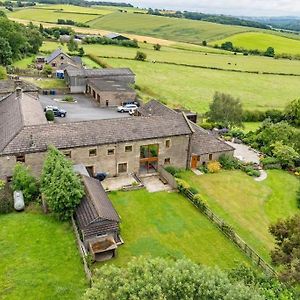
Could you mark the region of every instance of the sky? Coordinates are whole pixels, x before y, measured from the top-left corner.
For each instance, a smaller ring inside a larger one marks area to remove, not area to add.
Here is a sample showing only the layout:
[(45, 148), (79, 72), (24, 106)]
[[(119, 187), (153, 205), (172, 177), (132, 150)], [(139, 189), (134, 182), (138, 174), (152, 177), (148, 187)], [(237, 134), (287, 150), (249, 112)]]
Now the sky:
[(300, 0), (126, 0), (111, 0), (115, 2), (124, 2), (133, 4), (135, 6), (143, 7), (175, 9), (182, 10), (197, 11), (207, 13), (226, 14), (230, 15), (245, 16), (300, 16)]

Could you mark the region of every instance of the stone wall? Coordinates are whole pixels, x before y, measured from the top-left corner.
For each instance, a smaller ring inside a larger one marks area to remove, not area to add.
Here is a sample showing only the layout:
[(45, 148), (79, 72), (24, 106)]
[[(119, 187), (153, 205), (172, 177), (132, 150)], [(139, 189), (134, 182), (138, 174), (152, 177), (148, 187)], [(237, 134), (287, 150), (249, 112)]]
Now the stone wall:
[[(158, 165), (164, 165), (166, 159), (170, 159), (170, 164), (179, 168), (186, 168), (189, 135), (185, 136), (170, 137), (123, 143), (113, 144), (91, 147), (85, 147), (61, 150), (66, 154), (71, 155), (71, 160), (76, 164), (82, 163), (87, 167), (91, 167), (94, 173), (101, 172), (109, 173), (109, 176), (116, 176), (124, 174), (129, 174), (134, 172), (138, 173), (140, 165), (140, 146), (144, 145), (159, 144)], [(42, 169), (44, 158), (46, 154), (45, 152), (41, 153), (33, 153), (25, 155), (25, 163), (32, 168), (34, 175), (39, 176)], [(16, 161), (16, 156), (5, 156), (0, 158), (0, 178), (6, 178), (11, 175)], [(118, 174), (118, 164), (127, 162), (127, 173)], [(132, 146), (132, 152), (125, 152), (125, 146)], [(96, 149), (96, 156), (90, 156), (90, 150), (94, 149)], [(111, 150), (114, 149), (114, 154), (109, 155), (107, 150)], [(170, 140), (170, 147), (166, 147), (166, 140)]]

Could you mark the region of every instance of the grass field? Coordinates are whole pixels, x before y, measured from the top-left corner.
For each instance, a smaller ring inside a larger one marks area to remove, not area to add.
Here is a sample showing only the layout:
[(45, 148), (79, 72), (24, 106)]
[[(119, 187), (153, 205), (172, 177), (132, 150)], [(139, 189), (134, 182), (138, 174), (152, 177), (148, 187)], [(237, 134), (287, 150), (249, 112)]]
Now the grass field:
[(85, 56), (83, 58), (82, 56), (82, 61), (84, 65), (88, 68), (101, 68), (101, 66), (89, 58), (90, 57)]
[(121, 234), (125, 244), (118, 249), (118, 255), (117, 259), (111, 262), (121, 265), (125, 264), (132, 256), (147, 255), (177, 258), (186, 257), (191, 259), (196, 262), (212, 266), (217, 265), (222, 268), (232, 267), (236, 261), (248, 261), (240, 251), (212, 224), (185, 199), (180, 194), (163, 192), (157, 193), (149, 193), (145, 190), (130, 192), (116, 192), (109, 194), (109, 196), (122, 219), (121, 228)]
[(220, 39), (237, 33), (250, 31), (248, 27), (230, 26), (206, 22), (181, 19), (170, 18), (139, 14), (125, 14), (117, 12), (89, 22), (87, 23), (93, 28), (97, 28), (142, 35), (147, 35), (175, 41), (195, 43), (196, 44), (201, 44), (203, 40), (207, 40), (207, 41)]
[(64, 80), (62, 80), (54, 78), (39, 78), (23, 77), (22, 80), (26, 81), (33, 84), (42, 89), (51, 89), (62, 88), (66, 88), (66, 85)]
[(162, 64), (155, 64), (148, 62), (141, 62), (118, 59), (105, 59), (112, 67), (129, 67), (137, 74), (137, 83), (145, 94), (145, 99), (153, 97), (161, 100), (171, 106), (183, 106), (201, 113), (207, 111), (209, 103), (211, 102), (214, 94), (217, 91), (231, 94), (235, 97), (239, 97), (245, 109), (253, 109), (265, 110), (274, 108), (283, 109), (285, 105), (295, 98), (299, 97), (299, 91), (295, 88), (299, 82), (299, 78), (291, 76), (263, 75), (210, 70)]
[(198, 189), (204, 200), (206, 200), (210, 208), (218, 215), (231, 225), (243, 239), (261, 255), (269, 261), (269, 252), (274, 246), (273, 238), (268, 231), (268, 226), (280, 218), (286, 218), (298, 212), (296, 200), (296, 192), (299, 186), (299, 180), (295, 177), (283, 171), (273, 170), (268, 172), (268, 178), (262, 182), (257, 182), (245, 174), (239, 171), (223, 171), (217, 174), (212, 174), (201, 176), (197, 176), (190, 172), (186, 172), (182, 174), (182, 178)]
[(14, 213), (7, 215), (0, 215), (0, 298), (12, 300), (25, 299), (81, 299), (83, 293), (87, 285), (81, 260), (76, 246), (74, 234), (70, 225), (56, 221), (50, 216), (43, 215), (37, 212), (28, 212), (24, 213)]
[(28, 68), (29, 65), (32, 65), (33, 61), (35, 58), (35, 56), (29, 56), (31, 57), (27, 57), (13, 63), (13, 66), (21, 69), (25, 69)]
[(275, 53), (279, 54), (283, 53), (296, 54), (300, 54), (300, 41), (298, 40), (288, 38), (280, 36), (258, 32), (250, 32), (244, 33), (234, 35), (221, 40), (214, 41), (212, 44), (216, 44), (220, 45), (226, 41), (231, 41), (234, 46), (241, 47), (248, 49), (254, 49), (265, 50), (269, 47), (273, 47), (275, 49)]
[(9, 17), (19, 19), (25, 19), (35, 21), (57, 23), (57, 19), (72, 20), (76, 22), (80, 22), (85, 23), (99, 17), (98, 13), (94, 14), (77, 13), (71, 12), (57, 11), (49, 9), (31, 8), (27, 8), (29, 9), (24, 9), (15, 11), (8, 14)]

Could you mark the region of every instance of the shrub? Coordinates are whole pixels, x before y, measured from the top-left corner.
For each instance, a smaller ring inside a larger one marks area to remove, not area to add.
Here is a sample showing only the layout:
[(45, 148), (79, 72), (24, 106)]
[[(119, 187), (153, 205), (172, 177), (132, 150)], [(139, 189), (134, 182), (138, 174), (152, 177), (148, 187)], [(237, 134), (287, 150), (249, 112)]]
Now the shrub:
[(230, 236), (231, 239), (234, 239), (235, 237), (235, 233), (232, 227), (227, 224), (223, 222), (221, 226), (222, 231), (227, 235)]
[(221, 164), (217, 161), (210, 161), (212, 162), (208, 162), (207, 167), (209, 173), (216, 173), (220, 171), (221, 169)]
[(219, 161), (223, 169), (227, 170), (231, 170), (238, 169), (240, 168), (240, 164), (239, 160), (229, 155), (223, 154), (219, 157)]
[(200, 172), (207, 174), (205, 173), (208, 173), (208, 170), (206, 165), (202, 165), (197, 168)]
[(215, 123), (205, 122), (203, 123), (201, 123), (200, 126), (205, 129), (208, 130), (212, 130), (215, 126), (216, 124)]
[(199, 193), (197, 189), (193, 187), (191, 187), (190, 186), (189, 191), (195, 195)]
[(186, 191), (190, 189), (190, 185), (185, 181), (181, 179), (176, 178), (177, 187), (180, 192), (182, 192)]
[(245, 165), (247, 166), (243, 166), (242, 169), (247, 175), (254, 177), (258, 177), (260, 176), (260, 172), (259, 171), (254, 169), (253, 166), (249, 165)]
[(159, 51), (160, 51), (161, 47), (161, 45), (160, 44), (157, 44), (153, 45), (154, 50)]
[(72, 96), (65, 96), (63, 100), (63, 101), (68, 102), (74, 102), (74, 97)]
[(39, 195), (39, 185), (37, 179), (32, 175), (31, 171), (27, 166), (22, 163), (17, 163), (14, 169), (13, 174), (12, 187), (15, 192), (17, 190), (22, 191), (25, 203), (27, 204), (32, 201), (37, 199)]
[(53, 73), (53, 69), (50, 65), (46, 64), (45, 64), (43, 68), (42, 73), (47, 76), (52, 74)]
[(296, 195), (297, 199), (296, 197), (297, 201), (297, 205), (300, 210), (300, 186), (299, 188)]
[(181, 171), (180, 170), (180, 169), (173, 166), (167, 166), (163, 168), (169, 173), (174, 176)]
[(47, 110), (45, 114), (47, 121), (54, 121), (54, 112), (51, 110)]
[(137, 51), (135, 58), (135, 60), (141, 61), (145, 61), (147, 57), (147, 54), (143, 52), (139, 51)]
[(5, 214), (9, 213), (13, 211), (13, 202), (12, 191), (8, 183), (4, 184), (6, 183), (4, 181), (0, 180), (0, 214)]
[(201, 211), (205, 211), (208, 207), (208, 205), (206, 201), (201, 198), (200, 194), (195, 194), (193, 198), (193, 202)]

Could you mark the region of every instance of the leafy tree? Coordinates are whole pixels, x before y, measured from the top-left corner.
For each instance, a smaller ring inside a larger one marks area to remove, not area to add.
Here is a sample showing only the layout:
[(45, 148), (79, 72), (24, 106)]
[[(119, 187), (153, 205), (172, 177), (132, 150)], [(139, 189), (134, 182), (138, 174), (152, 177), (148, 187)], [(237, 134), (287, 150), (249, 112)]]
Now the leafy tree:
[(83, 48), (84, 47), (80, 47), (78, 50), (79, 56), (82, 57), (84, 56), (85, 52)]
[(285, 110), (285, 116), (288, 122), (293, 125), (298, 126), (300, 126), (300, 98), (293, 101), (288, 105), (287, 106)]
[(141, 61), (145, 61), (147, 57), (147, 54), (143, 52), (139, 51), (137, 51), (135, 58), (135, 60)]
[(274, 57), (275, 55), (275, 51), (273, 47), (268, 47), (264, 54), (266, 56), (270, 57)]
[(28, 48), (29, 52), (32, 53), (38, 53), (39, 49), (42, 45), (43, 39), (42, 34), (40, 33), (38, 28), (34, 27), (32, 28), (29, 29), (31, 30), (27, 30), (26, 35), (28, 44), (30, 45)]
[(52, 74), (53, 73), (53, 69), (50, 65), (46, 64), (45, 64), (43, 68), (42, 73), (47, 76)]
[(149, 300), (164, 299), (168, 300), (177, 299), (203, 299), (220, 300), (225, 299), (254, 300), (265, 299), (263, 295), (254, 285), (249, 287), (238, 281), (230, 280), (227, 274), (219, 270), (198, 265), (186, 259), (181, 259), (175, 262), (161, 258), (145, 258), (141, 257), (132, 260), (126, 266), (121, 268), (114, 265), (105, 265), (100, 270), (96, 270), (92, 287), (88, 289), (84, 296), (86, 300), (99, 299), (134, 299)]
[(202, 41), (202, 46), (206, 46), (205, 47), (207, 46), (207, 41), (205, 40)]
[(272, 151), (273, 155), (284, 168), (291, 167), (295, 166), (294, 165), (294, 162), (300, 157), (299, 153), (295, 151), (292, 147), (285, 145), (283, 145), (281, 141), (277, 141), (272, 145), (273, 149)]
[(157, 43), (158, 44), (153, 45), (154, 50), (159, 51), (160, 51), (161, 47), (161, 45)]
[(234, 50), (233, 43), (229, 41), (228, 41), (226, 42), (225, 42), (221, 44), (221, 48), (228, 51), (232, 51)]
[(230, 95), (216, 92), (214, 96), (213, 101), (209, 106), (209, 111), (207, 114), (209, 121), (218, 123), (225, 127), (230, 128), (234, 126), (243, 126), (242, 120), (243, 118), (243, 112), (242, 105), (239, 100), (234, 98)]
[(21, 163), (17, 163), (14, 169), (13, 173), (13, 177), (12, 184), (13, 190), (19, 190), (23, 192), (23, 194), (24, 200), (26, 204), (34, 200), (38, 197), (39, 193), (39, 185), (37, 179), (32, 175), (31, 171), (25, 164)]
[(275, 240), (276, 247), (271, 253), (271, 257), (274, 264), (281, 267), (280, 276), (282, 280), (289, 282), (293, 284), (300, 284), (300, 214), (286, 220), (279, 220), (276, 224), (269, 226), (270, 233), (274, 236)]
[(74, 37), (75, 36), (71, 36), (71, 37), (67, 44), (68, 50), (71, 52), (77, 51), (78, 49), (78, 44), (75, 42)]
[(8, 42), (8, 41), (3, 38), (0, 37), (0, 64), (3, 65), (8, 65), (12, 63), (12, 51), (10, 46)]
[(70, 161), (66, 159), (64, 155), (54, 147), (49, 147), (48, 154), (45, 161), (42, 173), (41, 184), (43, 194), (44, 193), (47, 203), (52, 211), (58, 215), (61, 220), (68, 220), (73, 214), (75, 209), (81, 201), (84, 191), (80, 180), (74, 172)]

